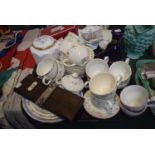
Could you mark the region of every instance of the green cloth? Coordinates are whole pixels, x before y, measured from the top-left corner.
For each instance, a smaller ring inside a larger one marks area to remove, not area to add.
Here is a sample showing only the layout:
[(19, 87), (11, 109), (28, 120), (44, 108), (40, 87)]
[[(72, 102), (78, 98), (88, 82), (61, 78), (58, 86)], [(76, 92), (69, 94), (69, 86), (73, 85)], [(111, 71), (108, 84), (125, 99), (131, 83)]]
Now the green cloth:
[(17, 70), (17, 68), (13, 68), (2, 72), (0, 72), (0, 87), (3, 87), (4, 83), (8, 81), (11, 76), (13, 72)]

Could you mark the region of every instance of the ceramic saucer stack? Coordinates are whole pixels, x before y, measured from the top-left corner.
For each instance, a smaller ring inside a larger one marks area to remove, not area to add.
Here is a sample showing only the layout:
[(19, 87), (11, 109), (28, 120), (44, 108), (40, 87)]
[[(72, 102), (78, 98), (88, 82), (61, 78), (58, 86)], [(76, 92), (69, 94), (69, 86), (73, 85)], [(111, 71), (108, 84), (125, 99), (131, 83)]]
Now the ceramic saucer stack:
[(119, 107), (120, 101), (120, 100), (118, 96), (116, 96), (115, 101), (115, 103), (113, 107), (112, 112), (111, 114), (107, 112), (104, 108), (99, 108), (95, 106), (92, 102), (91, 97), (91, 92), (89, 91), (87, 91), (84, 96), (85, 100), (84, 105), (85, 110), (91, 115), (96, 118), (103, 119), (107, 119), (115, 116), (120, 110), (120, 105)]
[(42, 123), (55, 123), (63, 121), (63, 119), (62, 119), (56, 115), (46, 110), (39, 107), (39, 106), (32, 102), (24, 98), (22, 100), (22, 106), (24, 110), (31, 119), (32, 117), (32, 119)]

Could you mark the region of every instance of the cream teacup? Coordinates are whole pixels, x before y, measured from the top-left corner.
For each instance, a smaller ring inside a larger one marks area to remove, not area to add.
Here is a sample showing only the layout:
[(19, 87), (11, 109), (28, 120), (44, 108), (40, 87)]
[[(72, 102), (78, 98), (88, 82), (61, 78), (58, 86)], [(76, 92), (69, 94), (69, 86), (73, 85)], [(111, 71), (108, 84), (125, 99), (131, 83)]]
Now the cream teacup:
[(132, 72), (130, 65), (127, 63), (129, 63), (129, 59), (126, 59), (125, 63), (124, 61), (119, 61), (115, 62), (111, 65), (109, 69), (109, 73), (111, 73), (115, 78), (117, 82), (118, 80), (118, 88), (122, 88), (124, 87), (129, 83)]
[(120, 95), (121, 102), (124, 107), (130, 111), (135, 112), (139, 112), (143, 110), (144, 108), (149, 107), (155, 107), (155, 98), (149, 99), (148, 93), (144, 87), (137, 85), (133, 85), (129, 86), (123, 89)]

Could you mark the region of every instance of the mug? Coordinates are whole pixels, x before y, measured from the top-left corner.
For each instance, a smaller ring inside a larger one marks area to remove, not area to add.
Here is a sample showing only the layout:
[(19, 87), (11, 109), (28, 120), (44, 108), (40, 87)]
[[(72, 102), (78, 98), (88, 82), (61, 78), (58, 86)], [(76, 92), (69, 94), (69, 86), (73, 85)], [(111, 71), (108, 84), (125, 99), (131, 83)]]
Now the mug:
[(127, 109), (133, 112), (139, 112), (143, 110), (144, 108), (149, 107), (155, 107), (155, 98), (153, 98), (149, 99), (149, 96), (147, 91), (144, 87), (137, 85), (133, 85), (129, 86), (123, 89), (120, 95), (120, 99), (123, 106)]

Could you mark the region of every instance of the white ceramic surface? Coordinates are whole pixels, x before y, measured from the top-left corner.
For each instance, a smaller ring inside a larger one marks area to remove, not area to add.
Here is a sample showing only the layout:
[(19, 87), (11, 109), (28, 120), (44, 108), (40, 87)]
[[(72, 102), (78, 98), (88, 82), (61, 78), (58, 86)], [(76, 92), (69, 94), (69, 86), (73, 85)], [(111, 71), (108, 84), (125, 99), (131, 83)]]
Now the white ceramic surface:
[[(120, 84), (126, 81), (130, 81), (129, 80), (132, 74), (132, 72), (131, 68), (128, 63), (127, 63), (123, 61), (118, 61), (116, 62), (115, 62), (111, 65), (109, 69), (109, 73), (110, 73), (114, 76), (116, 80), (121, 78), (121, 82), (120, 80), (119, 85), (122, 85)], [(128, 84), (127, 82), (126, 84)], [(127, 60), (128, 62), (128, 59)]]
[(37, 64), (36, 72), (38, 76), (43, 76), (50, 72), (54, 67), (55, 69), (55, 63), (54, 59), (47, 57), (43, 59), (42, 59), (38, 65)]
[(141, 86), (137, 85), (132, 85), (130, 86), (129, 86), (123, 89), (120, 95), (120, 98), (122, 103), (128, 110), (133, 111), (140, 111), (145, 108), (148, 101), (149, 97), (147, 92), (145, 88)]
[(77, 44), (79, 45), (76, 45), (69, 50), (69, 59), (73, 65), (74, 64), (81, 66), (84, 66), (89, 60), (89, 52), (87, 47), (81, 44)]
[(41, 108), (41, 107), (38, 106), (34, 103), (24, 98), (22, 98), (22, 106), (25, 112), (33, 119), (40, 122), (45, 123), (55, 123), (63, 121), (64, 120), (51, 112)]
[(57, 82), (57, 83), (62, 85), (63, 87), (64, 88), (72, 92), (79, 93), (84, 87), (85, 86), (83, 81), (79, 76), (78, 78), (78, 74), (74, 73), (75, 74), (69, 75), (64, 76), (60, 82)]
[(71, 32), (68, 33), (68, 34), (64, 39), (60, 47), (60, 51), (64, 53), (66, 55), (68, 55), (68, 52), (73, 46), (79, 42), (79, 37), (75, 34)]
[(94, 105), (91, 101), (91, 93), (92, 92), (88, 91), (84, 94), (85, 101), (84, 102), (84, 109), (91, 115), (96, 118), (103, 119), (107, 119), (115, 116), (120, 111), (120, 107), (119, 104), (120, 100), (118, 96), (116, 97), (116, 101), (113, 107), (112, 112), (111, 114), (106, 111), (106, 110), (102, 108), (98, 108), (95, 106)]
[(144, 107), (141, 111), (137, 112), (135, 112), (131, 111), (126, 108), (120, 103), (121, 110), (124, 111), (122, 112), (131, 117), (136, 117), (144, 113), (147, 108), (148, 107)]
[(43, 35), (37, 38), (33, 41), (33, 45), (35, 48), (44, 49), (49, 47), (53, 45), (55, 41), (56, 40), (52, 37), (47, 35)]
[(117, 84), (115, 79), (111, 74), (107, 73), (100, 73), (94, 76), (90, 79), (89, 86), (90, 90), (93, 94), (98, 95), (100, 96), (109, 94), (116, 91), (117, 87)]
[(107, 65), (108, 60), (107, 59), (103, 60), (104, 59), (95, 58), (97, 59), (92, 59), (91, 62), (90, 60), (86, 66), (86, 73), (89, 78), (91, 78), (99, 73), (104, 73), (108, 72), (109, 68), (108, 63)]

